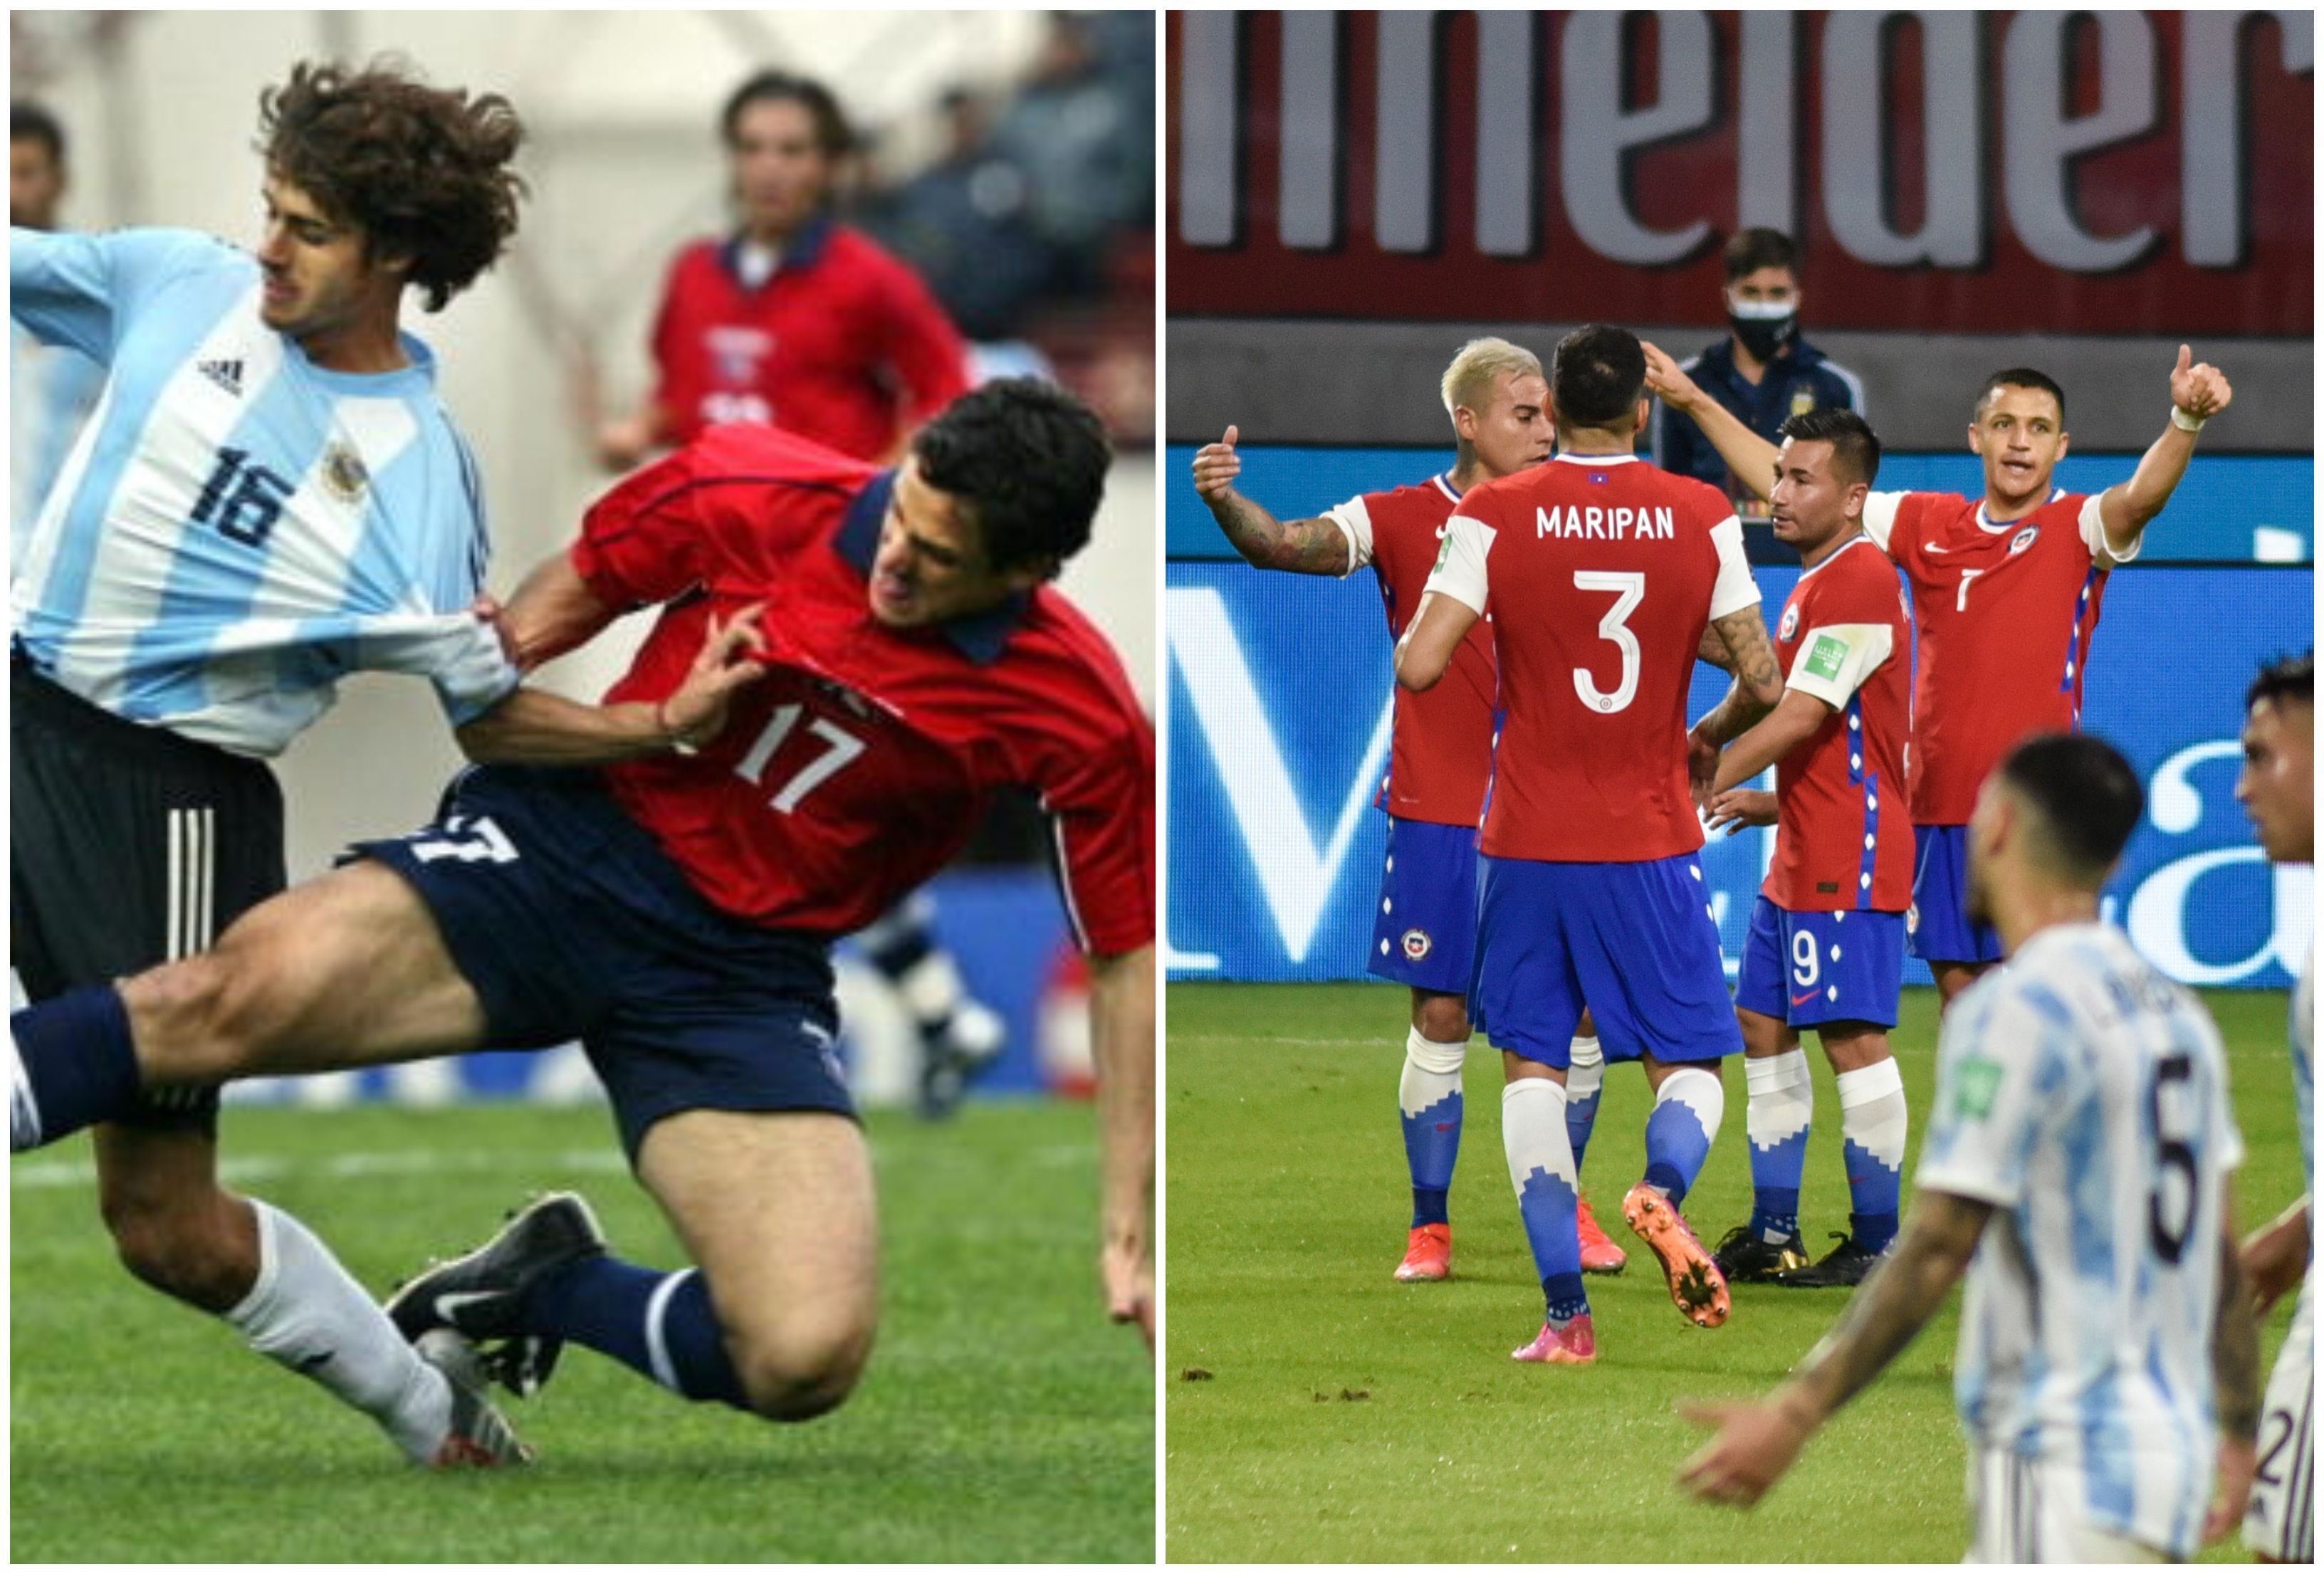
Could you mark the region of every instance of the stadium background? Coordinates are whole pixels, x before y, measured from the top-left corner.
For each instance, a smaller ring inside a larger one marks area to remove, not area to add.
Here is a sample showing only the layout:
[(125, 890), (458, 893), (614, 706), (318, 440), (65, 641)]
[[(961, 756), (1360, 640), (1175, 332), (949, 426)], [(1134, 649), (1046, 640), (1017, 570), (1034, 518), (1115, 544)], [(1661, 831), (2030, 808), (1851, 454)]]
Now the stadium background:
[[(2189, 983), (2282, 988), (2310, 941), (2312, 872), (2268, 870), (2231, 797), (2242, 688), (2261, 658), (2310, 645), (2313, 615), (2312, 15), (2298, 13), (1971, 14), (1171, 14), (1168, 24), (1167, 590), (1171, 753), (1167, 967), (1173, 979), (1362, 979), (1387, 822), (1368, 805), (1386, 757), (1390, 653), (1374, 582), (1257, 574), (1237, 559), (1185, 477), (1194, 447), (1240, 424), (1246, 492), (1285, 519), (1432, 474), (1451, 463), (1436, 379), (1465, 338), (1498, 332), (1543, 354), (1581, 321), (1622, 322), (1683, 358), (1723, 336), (1717, 245), (1738, 222), (1783, 227), (1803, 245), (1802, 331), (1861, 378), (1886, 446), (1880, 486), (1979, 490), (1963, 435), (1976, 380), (2003, 364), (2042, 365), (2068, 390), (2073, 446), (2058, 483), (2093, 491), (2127, 475), (2165, 414), (2165, 375), (2181, 337), (2227, 372), (2237, 391), (2134, 566), (2113, 576), (2087, 685), (2086, 725), (2125, 749), (2145, 777), (2151, 802), (2107, 903), (2151, 957)], [(1731, 970), (1773, 833), (1758, 830), (1705, 850)], [(1754, 542), (1766, 605), (1777, 608), (1797, 575), (1788, 552)], [(1723, 680), (1700, 668), (1690, 713), (1714, 704)]]
[[(685, 241), (726, 228), (716, 112), (749, 72), (773, 64), (828, 80), (867, 146), (843, 175), (842, 213), (920, 268), (993, 373), (1045, 363), (1103, 409), (1121, 446), (1093, 548), (1069, 567), (1062, 585), (1112, 637), (1142, 698), (1153, 704), (1153, 32), (1150, 16), (958, 12), (914, 15), (734, 12), (454, 12), (12, 13), (11, 93), (44, 103), (66, 125), (71, 175), (62, 221), (74, 229), (157, 225), (202, 229), (246, 244), (257, 235), (256, 96), (299, 58), (403, 55), (435, 83), (507, 94), (530, 131), (518, 165), (532, 187), (512, 255), (438, 317), (409, 312), (405, 325), (438, 352), (443, 394), (480, 457), (495, 546), (492, 585), (504, 595), (529, 566), (569, 540), (585, 506), (610, 482), (589, 455), (591, 415), (632, 409), (648, 384), (647, 336), (668, 262)], [(936, 882), (940, 927), (975, 992), (1008, 1020), (1010, 1049), (982, 1088), (1017, 1091), (1043, 1085), (1045, 1047), (1070, 1082), (1087, 1055), (1079, 975), (1030, 809), (1006, 805), (968, 860)], [(320, 872), (349, 838), (420, 824), (460, 760), (424, 686), (366, 677), (345, 686), (341, 705), (281, 759), (293, 879)], [(498, 1055), (236, 1090), (240, 1100), (333, 1103), (384, 1093), (425, 1103), (479, 1093), (593, 1100), (596, 1087), (576, 1049), (534, 1056)], [(872, 1103), (902, 1097), (916, 1074), (918, 1046), (904, 1012), (868, 969), (842, 962), (842, 1000), (859, 1090)], [(549, 686), (591, 698), (623, 667), (643, 619), (544, 673)]]

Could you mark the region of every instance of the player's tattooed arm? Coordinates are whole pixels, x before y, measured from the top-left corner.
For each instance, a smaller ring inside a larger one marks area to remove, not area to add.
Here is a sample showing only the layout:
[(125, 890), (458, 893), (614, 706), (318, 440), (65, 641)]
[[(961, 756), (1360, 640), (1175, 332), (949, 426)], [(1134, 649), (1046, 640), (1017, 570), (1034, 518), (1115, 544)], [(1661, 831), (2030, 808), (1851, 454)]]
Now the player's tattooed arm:
[(2242, 1523), (2255, 1473), (2255, 1441), (2264, 1404), (2257, 1322), (2243, 1266), (2243, 1255), (2235, 1239), (2232, 1203), (2223, 1199), (2212, 1357), (2220, 1439), (2218, 1453), (2214, 1500), (2204, 1526), (2204, 1541), (2217, 1541)]
[(2142, 457), (2132, 477), (2100, 494), (2099, 505), (2107, 547), (2119, 556), (2132, 552), (2147, 524), (2163, 511), (2185, 472), (2194, 451), (2198, 426), (2227, 408), (2234, 394), (2225, 374), (2207, 363), (2193, 364), (2190, 346), (2182, 344), (2170, 382), (2173, 417)]
[(1794, 1376), (1760, 1401), (1680, 1404), (1684, 1417), (1719, 1429), (1716, 1435), (1681, 1467), (1678, 1482), (1695, 1496), (1748, 1507), (1782, 1477), (1821, 1423), (1865, 1385), (1934, 1317), (1951, 1286), (1961, 1277), (1992, 1210), (1986, 1202), (1923, 1189), (1890, 1256), (1855, 1293), (1833, 1330), (1812, 1349)]
[(1651, 343), (1641, 343), (1646, 360), (1646, 388), (1670, 407), (1687, 415), (1729, 467), (1735, 476), (1764, 500), (1771, 496), (1776, 475), (1779, 450), (1701, 389), (1668, 354)]
[(1707, 624), (1699, 643), (1698, 660), (1713, 666), (1732, 675), (1735, 669), (1734, 659), (1715, 626)]
[(1350, 569), (1349, 544), (1343, 532), (1330, 519), (1315, 518), (1282, 521), (1233, 488), (1242, 465), (1235, 448), (1240, 428), (1230, 425), (1220, 442), (1204, 446), (1194, 457), (1193, 474), (1195, 487), (1224, 533), (1241, 556), (1255, 566), (1314, 575), (1344, 575)]
[(1720, 746), (1731, 741), (1777, 706), (1785, 692), (1782, 674), (1757, 603), (1714, 621), (1710, 626), (1729, 654), (1735, 681), (1722, 704), (1697, 724), (1697, 731)]

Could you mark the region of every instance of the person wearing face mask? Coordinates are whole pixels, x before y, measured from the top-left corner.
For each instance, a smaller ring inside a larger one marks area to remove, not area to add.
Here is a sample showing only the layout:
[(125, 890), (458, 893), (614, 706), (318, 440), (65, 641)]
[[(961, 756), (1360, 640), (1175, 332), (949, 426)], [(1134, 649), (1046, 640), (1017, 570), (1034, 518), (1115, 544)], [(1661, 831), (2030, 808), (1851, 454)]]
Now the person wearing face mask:
[[(1865, 413), (1863, 385), (1855, 373), (1828, 359), (1799, 336), (1797, 249), (1791, 238), (1774, 229), (1753, 227), (1738, 231), (1724, 247), (1725, 301), (1730, 334), (1683, 364), (1693, 382), (1772, 446), (1784, 421), (1813, 410), (1838, 409)], [(1657, 400), (1649, 437), (1655, 461), (1662, 469), (1723, 488), (1746, 520), (1767, 520), (1766, 501), (1738, 479), (1692, 418)]]

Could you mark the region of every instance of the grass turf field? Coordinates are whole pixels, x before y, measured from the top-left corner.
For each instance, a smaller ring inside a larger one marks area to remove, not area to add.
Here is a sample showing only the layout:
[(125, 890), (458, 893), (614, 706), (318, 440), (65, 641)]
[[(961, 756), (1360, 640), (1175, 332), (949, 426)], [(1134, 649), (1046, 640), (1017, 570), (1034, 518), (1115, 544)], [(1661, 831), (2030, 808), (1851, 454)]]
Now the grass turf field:
[[(11, 1551), (14, 1561), (428, 1561), (1136, 1560), (1152, 1559), (1154, 1413), (1150, 1359), (1135, 1332), (1108, 1324), (1095, 1276), (1096, 1143), (1087, 1107), (994, 1100), (937, 1128), (879, 1114), (870, 1121), (882, 1202), (882, 1330), (866, 1377), (844, 1408), (805, 1427), (779, 1428), (719, 1406), (688, 1404), (591, 1351), (569, 1349), (549, 1391), (509, 1411), (541, 1458), (530, 1471), (437, 1475), (409, 1468), (368, 1421), (243, 1348), (230, 1330), (134, 1285), (115, 1265), (96, 1217), (85, 1141), (17, 1162), (13, 1170)], [(226, 1131), (230, 1178), (305, 1219), (377, 1291), (428, 1256), (474, 1244), (529, 1190), (571, 1185), (590, 1197), (618, 1251), (653, 1266), (681, 1261), (658, 1211), (627, 1177), (604, 1112), (487, 1107), (440, 1110), (229, 1111)]]
[[(1454, 1278), (1439, 1285), (1393, 1283), (1409, 1218), (1409, 1188), (1395, 1105), (1408, 997), (1393, 987), (1190, 985), (1168, 992), (1166, 1554), (1174, 1561), (1954, 1561), (1966, 1543), (1962, 1447), (1950, 1394), (1959, 1293), (1883, 1376), (1820, 1434), (1785, 1480), (1748, 1516), (1683, 1499), (1670, 1480), (1703, 1434), (1672, 1413), (1675, 1398), (1757, 1395), (1775, 1384), (1840, 1313), (1846, 1293), (1738, 1285), (1728, 1325), (1705, 1332), (1681, 1320), (1654, 1259), (1620, 1223), (1618, 1200), (1643, 1170), (1644, 1075), (1611, 1066), (1582, 1182), (1631, 1265), (1620, 1277), (1589, 1279), (1600, 1360), (1584, 1370), (1517, 1365), (1508, 1357), (1540, 1327), (1541, 1296), (1512, 1199), (1499, 1138), (1499, 1056), (1475, 1040), (1465, 1071), (1466, 1124), (1452, 1196)], [(2237, 1116), (2251, 1153), (2237, 1185), (2246, 1223), (2271, 1217), (2302, 1190), (2281, 991), (2208, 994), (2227, 1040)], [(1743, 1079), (1729, 1070), (1726, 1119), (1684, 1212), (1707, 1242), (1748, 1216)], [(1803, 1230), (1819, 1257), (1848, 1214), (1832, 1075), (1811, 1041), (1817, 1111), (1803, 1196)], [(1906, 1195), (1934, 1081), (1934, 991), (1914, 990), (1893, 1040), (1913, 1109)], [(2290, 1321), (2287, 1297), (2262, 1337), (2270, 1362)], [(2236, 1542), (2208, 1555), (2241, 1560)]]

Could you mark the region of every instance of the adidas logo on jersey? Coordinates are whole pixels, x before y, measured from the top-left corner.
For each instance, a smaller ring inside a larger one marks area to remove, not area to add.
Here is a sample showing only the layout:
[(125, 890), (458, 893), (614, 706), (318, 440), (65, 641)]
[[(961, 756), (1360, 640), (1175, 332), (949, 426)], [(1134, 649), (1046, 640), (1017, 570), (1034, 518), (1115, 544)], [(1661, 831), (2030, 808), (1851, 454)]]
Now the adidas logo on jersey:
[(243, 392), (242, 381), (244, 363), (241, 359), (218, 359), (198, 363), (198, 370), (217, 386), (231, 395), (239, 398)]

